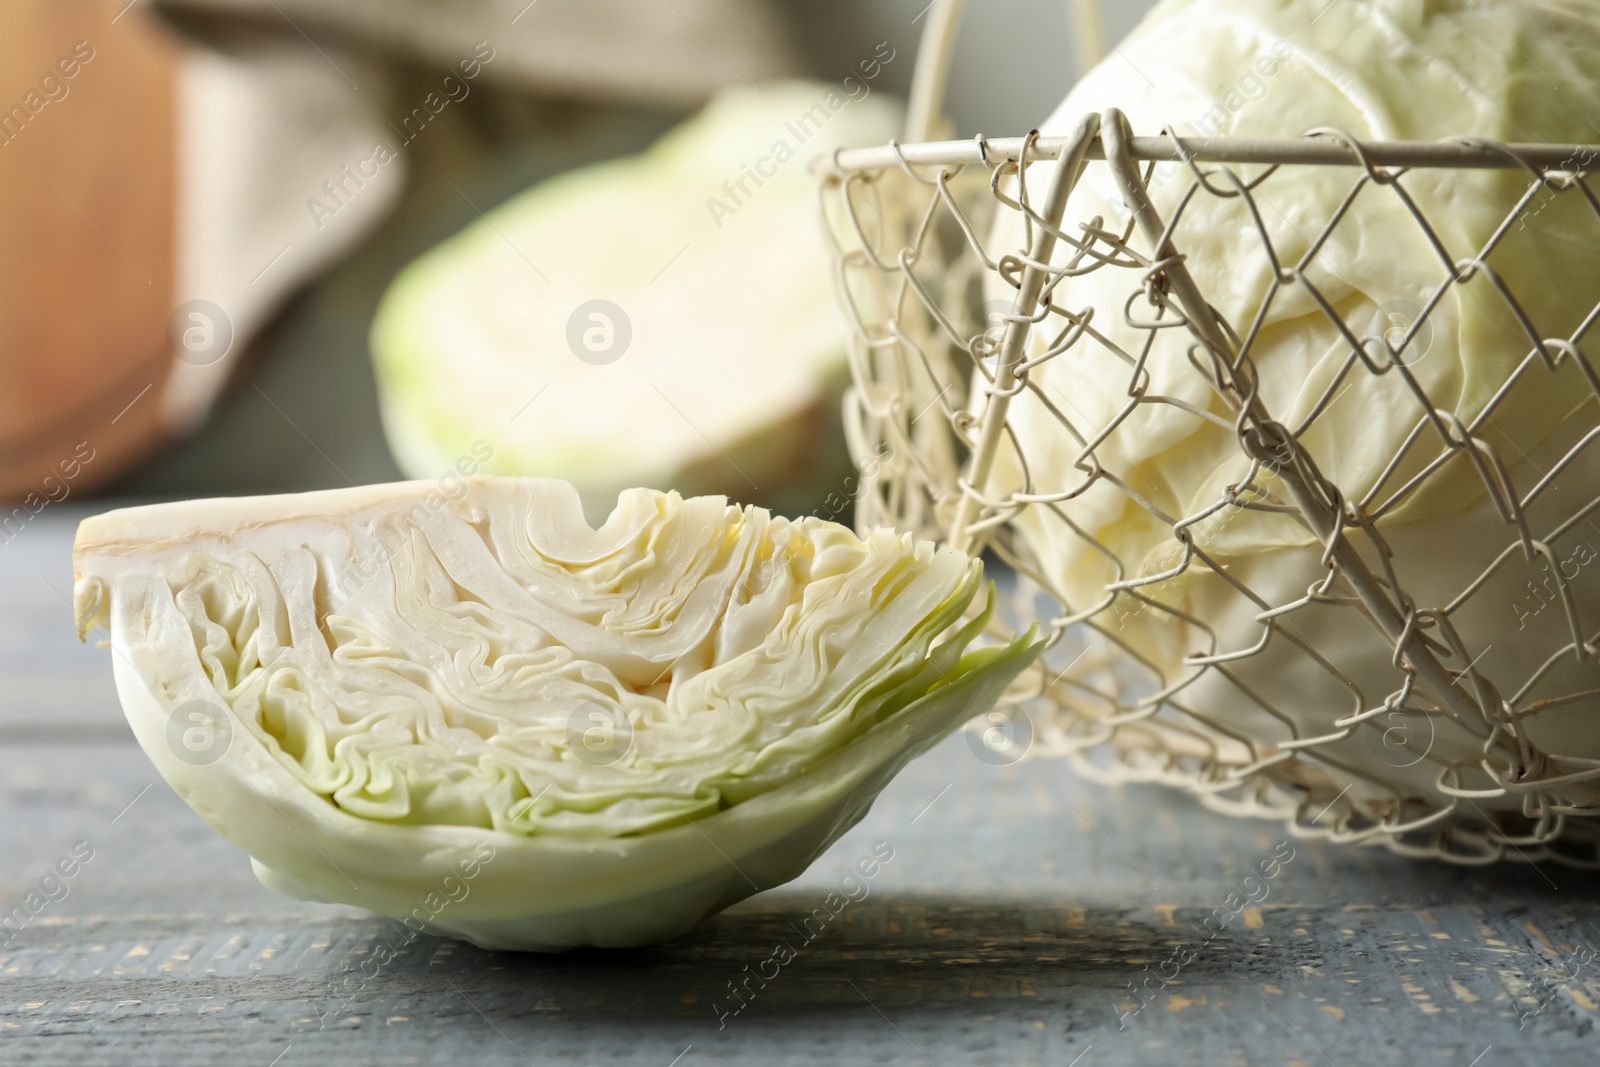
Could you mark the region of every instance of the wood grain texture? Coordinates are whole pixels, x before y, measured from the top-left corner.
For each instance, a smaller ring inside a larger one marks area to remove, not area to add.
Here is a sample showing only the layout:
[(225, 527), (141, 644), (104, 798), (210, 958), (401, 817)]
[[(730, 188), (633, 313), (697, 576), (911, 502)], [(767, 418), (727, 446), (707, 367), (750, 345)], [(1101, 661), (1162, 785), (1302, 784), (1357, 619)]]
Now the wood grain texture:
[[(28, 661), (0, 660), (0, 729), (0, 897), (9, 911), (77, 841), (95, 852), (55, 901), (0, 946), (0, 1063), (13, 1064), (480, 1064), (615, 1063), (660, 1067), (747, 1063), (1113, 1064), (1498, 1065), (1589, 1062), (1595, 1058), (1600, 964), (1576, 962), (1600, 940), (1599, 879), (1569, 870), (1510, 864), (1472, 871), (1298, 840), (1261, 901), (1243, 910), (1138, 1011), (1128, 985), (1153, 972), (1273, 854), (1281, 828), (1223, 819), (1158, 788), (1100, 789), (1043, 760), (991, 768), (958, 736), (909, 768), (870, 814), (797, 882), (744, 903), (675, 942), (651, 950), (538, 956), (491, 953), (425, 936), (358, 910), (285, 901), (256, 885), (244, 857), (209, 829), (156, 777), (132, 740), (117, 740), (108, 650), (77, 647), (66, 606), (41, 583), (67, 584), (61, 565), (76, 513), (61, 507), (0, 552), (0, 602), (19, 606), (7, 626), (33, 630)], [(805, 939), (804, 923), (878, 840), (896, 851), (860, 899)], [(727, 983), (741, 981), (783, 941), (799, 953), (734, 1016)], [(62, 697), (49, 709), (37, 697), (58, 670)], [(49, 713), (60, 723), (18, 732), (23, 719)], [(11, 681), (29, 677), (22, 704)], [(381, 947), (399, 955), (377, 967)]]

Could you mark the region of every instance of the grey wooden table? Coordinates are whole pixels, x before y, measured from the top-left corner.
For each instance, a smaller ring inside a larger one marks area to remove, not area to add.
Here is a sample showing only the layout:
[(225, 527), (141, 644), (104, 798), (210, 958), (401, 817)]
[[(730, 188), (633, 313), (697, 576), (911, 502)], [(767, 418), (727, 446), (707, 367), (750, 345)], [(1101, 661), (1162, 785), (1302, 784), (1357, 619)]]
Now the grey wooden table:
[[(1599, 879), (1564, 869), (1509, 865), (1471, 871), (1297, 840), (1285, 849), (1279, 826), (1225, 820), (1157, 788), (1097, 789), (1051, 761), (990, 767), (958, 735), (906, 771), (871, 812), (800, 880), (740, 905), (678, 941), (650, 950), (544, 956), (499, 954), (422, 936), (357, 909), (288, 902), (256, 885), (244, 856), (213, 833), (154, 774), (120, 719), (106, 650), (80, 646), (71, 631), (69, 543), (78, 512), (68, 505), (46, 509), (0, 552), (0, 913), (46, 888), (55, 896), (15, 932), (0, 928), (0, 1064), (210, 1065), (623, 1063), (662, 1067), (747, 1063), (1110, 1064), (1500, 1065), (1594, 1061), (1600, 985), (1588, 946), (1600, 944)], [(884, 840), (895, 853), (869, 888), (805, 944), (797, 928), (840, 884), (853, 861)], [(1276, 876), (1207, 943), (1201, 926), (1260, 870), (1278, 858)], [(728, 991), (785, 941), (799, 955), (739, 1007)], [(41, 885), (54, 864), (75, 850), (93, 852), (70, 879)], [(401, 951), (387, 966), (367, 965), (382, 944)]]

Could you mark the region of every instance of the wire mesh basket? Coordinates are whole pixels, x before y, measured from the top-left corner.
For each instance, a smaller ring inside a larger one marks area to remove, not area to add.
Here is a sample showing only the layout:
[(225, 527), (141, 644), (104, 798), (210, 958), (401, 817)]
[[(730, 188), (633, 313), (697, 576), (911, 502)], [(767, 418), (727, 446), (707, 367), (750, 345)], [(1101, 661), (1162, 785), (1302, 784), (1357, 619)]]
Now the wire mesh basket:
[[(1600, 382), (1591, 355), (1600, 291), (1582, 275), (1518, 277), (1533, 217), (1600, 253), (1600, 204), (1587, 178), (1596, 148), (1477, 141), (1362, 143), (1335, 130), (1277, 142), (1134, 135), (1119, 111), (1087, 116), (1072, 135), (902, 144), (837, 152), (819, 171), (841, 302), (853, 327), (847, 430), (861, 476), (857, 523), (891, 526), (1000, 557), (1018, 574), (1007, 625), (1039, 619), (1053, 640), (1049, 655), (985, 726), (1003, 741), (1031, 741), (1031, 754), (1066, 755), (1092, 777), (1180, 784), (1220, 811), (1285, 818), (1296, 832), (1470, 863), (1517, 857), (1600, 864), (1600, 647), (1600, 566)], [(1386, 282), (1396, 295), (1381, 301), (1341, 285), (1339, 250), (1358, 240), (1425, 241), (1431, 267)], [(1498, 192), (1486, 239), (1423, 208), (1435, 177), (1469, 171)], [(1285, 215), (1271, 194), (1277, 184), (1339, 183), (1326, 218)], [(1282, 348), (1310, 335), (1323, 347), (1317, 374), (1284, 381)], [(1231, 272), (1196, 278), (1190, 252), (1222, 234)]]

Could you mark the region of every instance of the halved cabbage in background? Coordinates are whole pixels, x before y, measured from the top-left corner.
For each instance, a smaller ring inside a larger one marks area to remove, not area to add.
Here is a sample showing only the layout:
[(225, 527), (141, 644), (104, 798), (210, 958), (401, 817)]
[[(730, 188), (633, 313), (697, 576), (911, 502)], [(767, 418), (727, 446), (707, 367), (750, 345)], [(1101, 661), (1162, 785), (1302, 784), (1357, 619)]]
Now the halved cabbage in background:
[(168, 782), (206, 820), (251, 855), (265, 885), (299, 897), (356, 904), (489, 947), (553, 950), (577, 945), (626, 946), (666, 940), (742, 897), (792, 879), (860, 816), (904, 763), (992, 702), (1038, 651), (1031, 638), (970, 650), (990, 611), (960, 623), (983, 583), (979, 562), (884, 529), (858, 536), (816, 518), (793, 522), (723, 500), (630, 489), (598, 530), (587, 526), (575, 489), (561, 481), (480, 477), (270, 497), (176, 503), (122, 510), (86, 520), (77, 532), (75, 593), (79, 630), (108, 625), (120, 698), (139, 742)]
[(847, 374), (845, 327), (835, 304), (808, 160), (841, 145), (875, 143), (893, 136), (900, 128), (900, 107), (863, 80), (850, 85), (797, 82), (724, 90), (700, 113), (641, 154), (567, 172), (513, 198), (409, 265), (386, 294), (372, 327), (371, 344), (386, 435), (400, 469), (412, 478), (435, 478), (482, 438), (495, 443), (484, 473), (560, 477), (576, 484), (592, 518), (602, 517), (620, 490), (643, 483), (694, 493), (754, 494), (780, 513), (809, 513), (832, 492), (847, 498), (850, 466), (838, 414)]

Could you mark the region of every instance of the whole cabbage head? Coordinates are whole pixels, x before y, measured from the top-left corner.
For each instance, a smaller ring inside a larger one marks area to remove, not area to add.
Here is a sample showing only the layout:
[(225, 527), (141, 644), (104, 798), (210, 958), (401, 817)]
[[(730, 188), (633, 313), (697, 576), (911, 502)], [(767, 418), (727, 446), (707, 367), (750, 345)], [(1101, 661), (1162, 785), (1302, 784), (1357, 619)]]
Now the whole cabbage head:
[[(1392, 555), (1355, 534), (1366, 564), (1387, 584), (1390, 567), (1417, 608), (1448, 608), (1461, 649), (1426, 619), (1432, 649), (1463, 686), (1492, 682), (1534, 750), (1600, 758), (1594, 701), (1563, 698), (1600, 687), (1563, 608), (1532, 609), (1553, 600), (1552, 565), (1571, 580), (1580, 629), (1600, 624), (1600, 568), (1580, 569), (1600, 542), (1594, 523), (1566, 523), (1595, 495), (1600, 452), (1586, 443), (1597, 419), (1595, 379), (1583, 356), (1546, 368), (1529, 336), (1582, 342), (1600, 291), (1595, 211), (1581, 194), (1534, 197), (1516, 226), (1497, 232), (1530, 183), (1527, 170), (1411, 169), (1390, 186), (1371, 181), (1347, 203), (1360, 167), (1235, 166), (1244, 179), (1263, 179), (1248, 199), (1212, 164), (1214, 193), (1195, 189), (1189, 167), (1164, 161), (1148, 177), (1151, 199), (1200, 291), (1248, 348), (1258, 404), (1297, 438), (1344, 502), (1365, 502)], [(1218, 757), (1233, 768), (1289, 758), (1284, 742), (1326, 739), (1296, 756), (1304, 780), (1354, 782), (1351, 797), (1386, 805), (1403, 795), (1473, 812), (1438, 786), (1448, 763), (1470, 768), (1447, 786), (1479, 790), (1475, 804), (1516, 809), (1525, 792), (1484, 745), (1515, 744), (1510, 726), (1453, 723), (1440, 695), (1413, 688), (1390, 635), (1360, 616), (1348, 586), (1329, 587), (1320, 539), (1281, 507), (1289, 497), (1271, 462), (1253, 469), (1234, 428), (1239, 413), (1217, 394), (1185, 328), (1147, 329), (1157, 310), (1138, 293), (1145, 268), (1108, 267), (1062, 282), (1053, 300), (1076, 314), (1093, 308), (1092, 337), (1031, 370), (1031, 389), (1016, 396), (990, 491), (1016, 491), (1031, 473), (1031, 493), (1066, 497), (1016, 519), (1022, 544), (1071, 611), (1093, 621), (1143, 677), (1139, 698), (1163, 699), (1200, 733), (1167, 735), (1168, 755)], [(1430, 140), (1459, 134), (1508, 142), (1592, 143), (1600, 139), (1589, 102), (1600, 98), (1600, 5), (1587, 0), (1363, 0), (1168, 0), (1071, 92), (1041, 130), (1067, 135), (1083, 116), (1118, 107), (1143, 136), (1287, 138), (1330, 126), (1362, 140)], [(1105, 164), (1090, 163), (1068, 204), (1064, 233), (1131, 226), (1125, 195)], [(1549, 541), (1551, 558), (1528, 560), (1491, 494), (1494, 454), (1522, 502), (1532, 535)], [(1349, 338), (1387, 364), (1383, 338), (1399, 346), (1408, 374), (1370, 372)], [(1027, 247), (1019, 214), (1003, 211), (994, 255)], [(1076, 669), (1101, 692), (1120, 686), (1092, 656)], [(1494, 239), (1496, 247), (1463, 284), (1444, 283)], [(1054, 164), (1031, 168), (1031, 201), (1041, 204)], [(996, 276), (985, 296), (1008, 305), (1013, 291)], [(1057, 331), (1038, 328), (1028, 342), (1038, 357)], [(1560, 762), (1539, 768), (1545, 778), (1582, 768)], [(1570, 463), (1551, 485), (1540, 483), (1564, 456)], [(1392, 749), (1399, 732), (1412, 736), (1407, 752)], [(1095, 716), (1118, 713), (1085, 697)], [(1089, 441), (1098, 467), (1079, 461)], [(1138, 748), (1138, 726), (1119, 739)], [(1421, 226), (1397, 190), (1432, 226)]]

